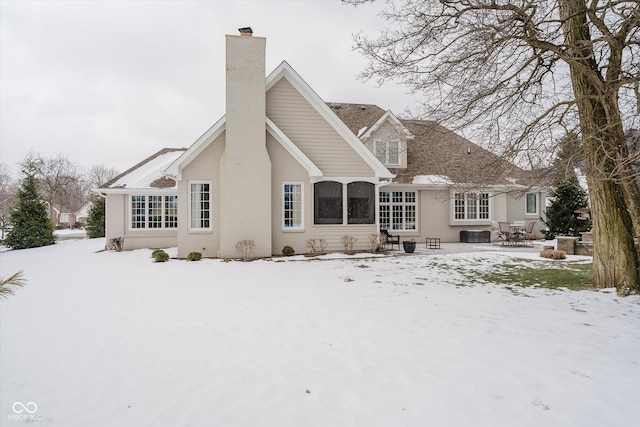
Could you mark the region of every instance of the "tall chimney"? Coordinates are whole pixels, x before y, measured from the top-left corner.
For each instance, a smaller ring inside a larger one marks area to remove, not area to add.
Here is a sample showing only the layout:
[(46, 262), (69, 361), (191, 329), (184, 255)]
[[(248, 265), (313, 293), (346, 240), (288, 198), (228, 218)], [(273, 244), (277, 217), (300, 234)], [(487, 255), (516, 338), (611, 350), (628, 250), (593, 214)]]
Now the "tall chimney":
[(220, 161), (220, 257), (237, 257), (236, 244), (241, 240), (253, 240), (255, 244), (254, 256), (259, 257), (272, 255), (271, 232), (271, 162), (266, 148), (265, 69), (265, 51), (266, 39), (262, 37), (252, 37), (251, 27), (239, 29), (241, 36), (226, 35), (226, 125), (225, 148)]

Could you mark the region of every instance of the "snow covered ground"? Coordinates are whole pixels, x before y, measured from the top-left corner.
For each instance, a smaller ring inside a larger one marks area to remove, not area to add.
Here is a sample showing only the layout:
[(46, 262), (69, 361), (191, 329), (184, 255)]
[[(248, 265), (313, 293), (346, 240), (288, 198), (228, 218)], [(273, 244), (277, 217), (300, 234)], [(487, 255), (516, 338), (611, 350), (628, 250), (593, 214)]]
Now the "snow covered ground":
[(50, 247), (0, 253), (0, 275), (4, 277), (23, 269), (28, 283), (0, 305), (0, 425), (109, 426), (637, 426), (640, 415), (637, 390), (640, 377), (640, 297), (618, 298), (613, 291), (575, 291), (526, 288), (515, 293), (503, 286), (470, 280), (474, 271), (487, 271), (507, 263), (543, 263), (490, 252), (426, 254), (377, 258), (309, 260), (302, 257), (247, 262), (212, 260), (152, 263), (149, 249), (123, 253), (103, 252), (104, 239), (62, 241)]

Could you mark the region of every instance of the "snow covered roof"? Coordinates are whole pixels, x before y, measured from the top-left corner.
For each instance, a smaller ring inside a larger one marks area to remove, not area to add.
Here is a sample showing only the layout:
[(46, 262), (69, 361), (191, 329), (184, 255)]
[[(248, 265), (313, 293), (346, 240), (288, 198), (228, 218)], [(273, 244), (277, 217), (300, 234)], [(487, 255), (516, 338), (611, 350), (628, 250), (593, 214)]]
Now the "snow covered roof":
[(144, 160), (138, 164), (119, 175), (101, 187), (98, 191), (108, 192), (108, 190), (131, 189), (169, 189), (176, 188), (176, 181), (165, 177), (164, 170), (180, 156), (186, 149), (184, 148), (165, 148)]
[(440, 185), (438, 184), (451, 185), (455, 183), (447, 176), (443, 175), (415, 175), (412, 182), (413, 184), (434, 185)]

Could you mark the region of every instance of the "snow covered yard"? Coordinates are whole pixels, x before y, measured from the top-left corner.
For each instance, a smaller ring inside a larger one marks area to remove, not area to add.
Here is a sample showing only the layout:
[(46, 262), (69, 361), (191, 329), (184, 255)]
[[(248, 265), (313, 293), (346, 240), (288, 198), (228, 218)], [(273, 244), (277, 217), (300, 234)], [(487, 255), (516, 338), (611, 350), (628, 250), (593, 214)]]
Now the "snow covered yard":
[(506, 263), (537, 263), (490, 253), (423, 255), (360, 259), (298, 260), (282, 259), (226, 263), (220, 260), (152, 262), (149, 250), (120, 253), (96, 252), (104, 246), (104, 239), (64, 241), (50, 247), (0, 253), (0, 277), (24, 270), (28, 285), (0, 304), (0, 425), (118, 426), (637, 426), (640, 419), (637, 390), (640, 373), (640, 297), (618, 298), (613, 291), (577, 291), (524, 288), (514, 292), (503, 286), (469, 279)]

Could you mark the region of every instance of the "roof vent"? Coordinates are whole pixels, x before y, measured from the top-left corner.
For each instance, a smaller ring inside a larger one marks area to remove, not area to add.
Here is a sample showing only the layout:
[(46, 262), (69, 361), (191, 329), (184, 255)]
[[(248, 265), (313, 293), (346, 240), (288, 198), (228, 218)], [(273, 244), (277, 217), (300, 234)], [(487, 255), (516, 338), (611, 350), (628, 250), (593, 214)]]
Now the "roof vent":
[(364, 111), (368, 108), (367, 107), (363, 105), (359, 107), (361, 108), (360, 109), (363, 111)]
[(239, 28), (238, 31), (239, 31), (241, 36), (252, 36), (253, 32), (253, 31), (251, 27), (242, 27), (244, 28)]
[(332, 109), (339, 109), (341, 108), (341, 104), (337, 103), (332, 103), (331, 106)]

